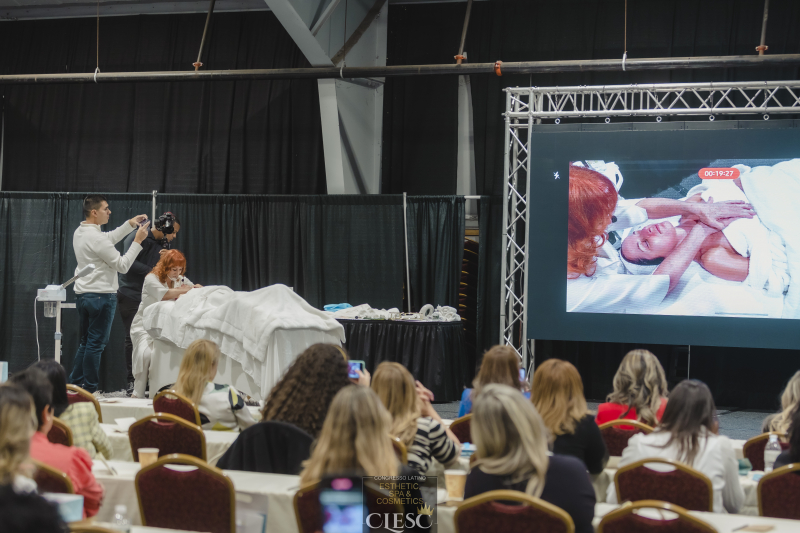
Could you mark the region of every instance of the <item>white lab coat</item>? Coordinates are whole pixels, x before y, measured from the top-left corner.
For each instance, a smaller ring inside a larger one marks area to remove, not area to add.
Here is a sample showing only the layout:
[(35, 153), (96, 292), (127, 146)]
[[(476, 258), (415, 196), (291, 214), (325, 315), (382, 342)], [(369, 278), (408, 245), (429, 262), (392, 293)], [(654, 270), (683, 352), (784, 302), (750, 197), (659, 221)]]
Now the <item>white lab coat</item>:
[[(607, 241), (598, 251), (595, 273), (591, 276), (582, 275), (574, 279), (567, 278), (567, 312), (646, 314), (656, 308), (666, 296), (669, 288), (669, 275), (635, 275), (627, 274), (621, 261), (619, 252)], [(648, 219), (646, 211), (642, 208), (635, 205), (641, 199), (629, 200), (620, 199), (614, 213), (617, 220), (608, 227), (608, 231), (614, 231), (639, 225)]]
[(143, 313), (146, 308), (161, 301), (170, 288), (177, 288), (183, 285), (193, 285), (189, 279), (184, 277), (173, 287), (169, 287), (166, 283), (161, 283), (157, 276), (151, 273), (146, 276), (143, 285), (141, 302), (131, 326), (130, 334), (133, 345), (132, 370), (135, 379), (134, 390), (137, 397), (144, 398), (149, 374), (150, 361), (153, 347), (153, 339), (145, 330), (143, 326)]

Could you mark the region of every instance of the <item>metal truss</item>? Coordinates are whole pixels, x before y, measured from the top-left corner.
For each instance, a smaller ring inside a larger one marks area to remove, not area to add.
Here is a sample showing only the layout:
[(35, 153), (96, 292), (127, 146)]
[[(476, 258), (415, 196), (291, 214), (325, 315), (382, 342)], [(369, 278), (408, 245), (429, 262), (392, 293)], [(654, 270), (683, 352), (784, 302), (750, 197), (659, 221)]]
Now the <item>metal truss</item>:
[(522, 87), (506, 88), (503, 235), (500, 335), (500, 343), (514, 348), (524, 364), (533, 366), (532, 342), (527, 339), (528, 249), (529, 213), (528, 207), (530, 164), (530, 128), (543, 119), (558, 119), (570, 117), (664, 116), (720, 115), (764, 114), (765, 119), (771, 114), (800, 113), (800, 81), (777, 82), (709, 83), (563, 87)]
[(511, 99), (507, 107), (507, 117), (513, 119), (560, 119), (574, 117), (653, 116), (672, 116), (764, 114), (766, 119), (771, 114), (791, 113), (800, 115), (800, 81), (758, 82), (620, 85), (612, 86), (536, 87), (522, 87), (505, 89)]

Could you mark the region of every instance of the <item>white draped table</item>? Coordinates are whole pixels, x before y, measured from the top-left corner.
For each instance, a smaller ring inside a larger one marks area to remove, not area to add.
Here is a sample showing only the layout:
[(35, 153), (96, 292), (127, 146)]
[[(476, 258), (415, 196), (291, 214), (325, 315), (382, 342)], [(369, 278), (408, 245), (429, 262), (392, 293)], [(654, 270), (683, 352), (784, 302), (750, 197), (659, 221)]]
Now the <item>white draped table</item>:
[[(228, 431), (218, 431), (204, 430), (206, 442), (206, 448), (208, 463), (214, 466), (218, 460), (238, 437), (240, 432)], [(122, 431), (120, 427), (115, 424), (101, 424), (101, 427), (109, 439), (112, 450), (112, 459), (116, 461), (122, 461), (133, 462), (133, 456), (127, 431)]]
[[(98, 400), (101, 410), (104, 423), (109, 424), (114, 424), (116, 419), (125, 418), (134, 418), (138, 420), (150, 415), (154, 415), (153, 401), (150, 399), (126, 398), (109, 398)], [(260, 419), (260, 407), (256, 406), (247, 406), (256, 421)]]

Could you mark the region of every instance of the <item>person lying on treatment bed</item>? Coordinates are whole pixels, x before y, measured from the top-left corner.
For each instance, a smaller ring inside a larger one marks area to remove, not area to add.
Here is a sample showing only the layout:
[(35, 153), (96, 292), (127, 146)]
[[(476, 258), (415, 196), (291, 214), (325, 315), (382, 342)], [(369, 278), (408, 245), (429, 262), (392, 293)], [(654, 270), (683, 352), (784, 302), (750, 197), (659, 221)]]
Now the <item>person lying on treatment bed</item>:
[[(623, 240), (621, 251), (622, 258), (634, 273), (638, 271), (637, 267), (656, 267), (653, 273), (666, 273), (676, 265), (688, 264), (695, 261), (711, 274), (722, 279), (741, 282), (747, 278), (750, 266), (750, 252), (755, 240), (767, 241), (767, 236), (757, 217), (725, 220), (725, 228), (720, 231), (705, 225), (690, 215), (683, 215), (677, 227), (669, 221), (655, 223), (633, 232)], [(717, 194), (724, 200), (732, 199), (746, 201), (740, 179), (702, 184), (692, 189), (685, 203), (714, 203), (714, 198), (710, 194)], [(670, 281), (670, 291), (678, 283), (679, 278)]]

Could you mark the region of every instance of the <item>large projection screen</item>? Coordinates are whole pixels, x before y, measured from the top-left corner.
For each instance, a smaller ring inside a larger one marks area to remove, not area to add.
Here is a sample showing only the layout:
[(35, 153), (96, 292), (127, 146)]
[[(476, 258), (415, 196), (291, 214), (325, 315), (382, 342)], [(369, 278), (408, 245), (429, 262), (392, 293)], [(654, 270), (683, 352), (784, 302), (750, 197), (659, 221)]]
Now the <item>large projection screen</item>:
[[(752, 347), (795, 349), (800, 345), (800, 120), (742, 121), (554, 125), (536, 125), (530, 131), (530, 213), (528, 275), (528, 338), (540, 339)], [(619, 219), (609, 219), (605, 237), (618, 255), (607, 253), (591, 275), (575, 274), (575, 239), (580, 223), (591, 219), (592, 203), (584, 199), (570, 201), (569, 177), (571, 164), (603, 173), (618, 189)], [(724, 230), (697, 237), (702, 228), (692, 231), (700, 213), (710, 216), (725, 212), (724, 204), (752, 206), (754, 217), (732, 219)], [(681, 250), (689, 249), (691, 238), (703, 242), (673, 287), (666, 272), (675, 267)]]

